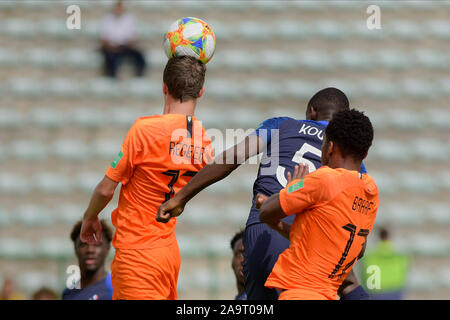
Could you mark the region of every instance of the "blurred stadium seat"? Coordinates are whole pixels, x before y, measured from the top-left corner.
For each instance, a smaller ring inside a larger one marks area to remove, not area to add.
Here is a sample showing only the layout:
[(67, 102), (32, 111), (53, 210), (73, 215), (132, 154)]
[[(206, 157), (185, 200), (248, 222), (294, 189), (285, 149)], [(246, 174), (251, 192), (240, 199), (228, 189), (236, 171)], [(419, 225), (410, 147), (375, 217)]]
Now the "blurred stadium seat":
[(46, 159), (48, 154), (46, 146), (42, 142), (34, 140), (16, 140), (10, 143), (9, 152), (11, 156), (19, 160), (27, 160), (38, 161)]
[(26, 259), (33, 258), (35, 255), (34, 249), (32, 245), (29, 241), (24, 239), (23, 235), (17, 235), (17, 238), (7, 237), (2, 237), (0, 241), (0, 257), (6, 259)]
[(61, 127), (65, 125), (67, 119), (66, 114), (57, 108), (49, 107), (39, 107), (37, 106), (29, 111), (29, 121), (31, 125), (36, 125), (36, 127), (51, 128), (57, 128)]
[(409, 273), (408, 278), (408, 289), (416, 291), (429, 291), (433, 290), (436, 286), (439, 280), (435, 278), (434, 274), (428, 270), (424, 269), (415, 268)]
[(11, 216), (8, 211), (4, 208), (0, 207), (0, 228), (6, 228), (10, 227), (13, 223)]
[[(34, 272), (27, 272), (23, 274), (17, 278), (17, 285), (25, 290), (29, 292), (35, 292), (41, 288), (44, 287), (50, 288), (57, 291), (60, 289), (60, 283), (58, 278), (58, 274), (47, 272), (38, 272), (32, 271)], [(60, 294), (58, 291), (58, 296)]]
[(74, 257), (74, 248), (72, 243), (69, 237), (61, 238), (48, 237), (50, 238), (45, 238), (39, 241), (36, 245), (36, 254), (43, 258), (58, 259), (66, 259)]
[(73, 186), (71, 180), (65, 175), (54, 172), (45, 172), (41, 171), (33, 174), (31, 178), (33, 182), (33, 186), (36, 191), (45, 193), (50, 194), (67, 194), (71, 191)]
[(20, 204), (16, 209), (14, 215), (16, 221), (21, 224), (27, 227), (49, 227), (54, 223), (54, 219), (48, 208), (43, 207), (38, 205), (28, 204)]
[(0, 192), (1, 192), (7, 195), (22, 195), (27, 193), (31, 191), (31, 187), (29, 183), (28, 184), (28, 179), (24, 177), (24, 175), (13, 172), (0, 172)]
[(85, 161), (89, 160), (90, 153), (87, 144), (79, 140), (69, 139), (63, 139), (54, 141), (50, 146), (51, 153), (65, 161), (77, 161), (75, 162)]

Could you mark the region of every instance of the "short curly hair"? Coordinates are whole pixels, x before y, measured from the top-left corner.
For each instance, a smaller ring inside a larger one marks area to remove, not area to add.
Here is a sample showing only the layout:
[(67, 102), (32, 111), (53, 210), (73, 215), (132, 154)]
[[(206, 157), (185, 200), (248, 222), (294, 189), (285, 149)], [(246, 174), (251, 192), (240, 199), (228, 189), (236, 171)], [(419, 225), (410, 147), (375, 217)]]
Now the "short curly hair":
[(338, 111), (333, 117), (326, 128), (326, 137), (328, 142), (333, 141), (340, 149), (344, 157), (345, 156), (350, 156), (357, 160), (363, 160), (372, 144), (374, 133), (372, 124), (369, 118), (362, 112), (355, 109)]
[(240, 230), (240, 231), (236, 233), (233, 237), (230, 242), (230, 246), (233, 251), (234, 249), (234, 247), (237, 241), (241, 239), (243, 239), (245, 230)]
[[(111, 228), (106, 222), (103, 218), (100, 222), (102, 226), (102, 235), (103, 239), (106, 239), (108, 244), (110, 244), (112, 240), (113, 236), (113, 232)], [(76, 242), (80, 235), (81, 231), (82, 222), (80, 219), (73, 227), (71, 232), (70, 237), (74, 244), (76, 244)]]

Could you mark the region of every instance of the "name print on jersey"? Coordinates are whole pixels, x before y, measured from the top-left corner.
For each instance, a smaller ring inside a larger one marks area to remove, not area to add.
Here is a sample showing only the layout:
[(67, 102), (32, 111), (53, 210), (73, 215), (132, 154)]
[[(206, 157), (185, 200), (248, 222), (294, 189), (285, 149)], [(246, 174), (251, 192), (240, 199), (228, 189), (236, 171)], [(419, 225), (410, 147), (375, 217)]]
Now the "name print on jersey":
[(374, 202), (355, 196), (352, 206), (352, 210), (357, 212), (360, 213), (367, 215), (371, 209), (374, 203)]
[(324, 132), (318, 128), (314, 126), (305, 124), (304, 123), (299, 131), (300, 134), (303, 134), (312, 136), (316, 136), (321, 140), (323, 140), (323, 136)]

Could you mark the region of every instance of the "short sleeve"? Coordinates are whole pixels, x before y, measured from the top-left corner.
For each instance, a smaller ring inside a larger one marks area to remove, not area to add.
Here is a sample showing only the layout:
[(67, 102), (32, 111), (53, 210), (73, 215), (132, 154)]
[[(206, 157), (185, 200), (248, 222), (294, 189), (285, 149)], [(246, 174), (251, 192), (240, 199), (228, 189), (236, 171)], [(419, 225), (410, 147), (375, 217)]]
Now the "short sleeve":
[(111, 179), (122, 184), (126, 184), (132, 176), (134, 172), (135, 166), (140, 163), (143, 147), (141, 133), (138, 126), (137, 120), (130, 129), (126, 136), (119, 153), (115, 159), (112, 162), (105, 174)]
[(271, 130), (279, 129), (279, 127), (281, 123), (292, 118), (287, 117), (275, 117), (266, 120), (258, 125), (257, 129), (252, 133), (249, 135), (256, 135), (262, 139), (265, 143), (267, 145), (269, 145), (271, 141)]
[(284, 189), (280, 191), (279, 196), (280, 204), (283, 211), (288, 216), (296, 213), (300, 213), (320, 201), (322, 188), (321, 187), (323, 184), (319, 175), (313, 173), (308, 175), (302, 180), (295, 180), (288, 184)]

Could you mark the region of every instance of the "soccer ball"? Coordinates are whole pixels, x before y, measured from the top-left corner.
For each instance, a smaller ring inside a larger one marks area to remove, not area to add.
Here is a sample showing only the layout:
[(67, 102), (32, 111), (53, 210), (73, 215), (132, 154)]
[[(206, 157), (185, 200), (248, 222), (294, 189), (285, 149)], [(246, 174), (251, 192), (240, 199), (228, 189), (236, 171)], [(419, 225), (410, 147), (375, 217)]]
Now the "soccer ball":
[(184, 56), (191, 56), (196, 58), (205, 64), (210, 61), (214, 54), (215, 50), (215, 36), (213, 31), (209, 25), (201, 19), (190, 17), (182, 18), (172, 23), (164, 37), (164, 49), (166, 54), (169, 59), (173, 57)]

